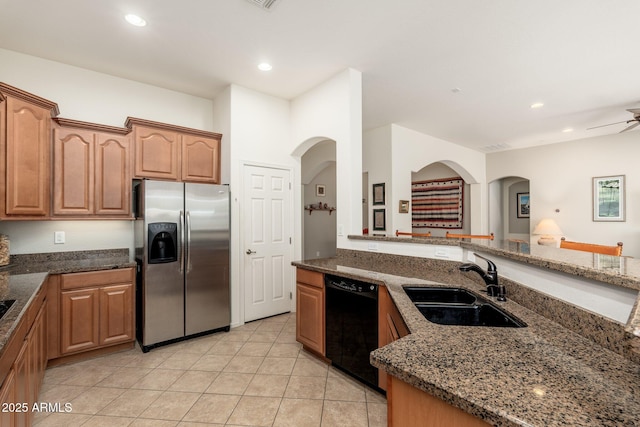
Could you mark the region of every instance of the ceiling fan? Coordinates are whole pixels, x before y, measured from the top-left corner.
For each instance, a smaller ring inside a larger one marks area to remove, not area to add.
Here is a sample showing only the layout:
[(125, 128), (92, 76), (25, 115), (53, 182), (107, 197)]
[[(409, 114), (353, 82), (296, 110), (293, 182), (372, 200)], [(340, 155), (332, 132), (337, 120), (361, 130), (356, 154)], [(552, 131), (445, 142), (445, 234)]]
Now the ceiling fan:
[(634, 109), (627, 109), (626, 111), (633, 113), (633, 119), (628, 120), (614, 123), (607, 124), (589, 128), (587, 130), (609, 126), (624, 123), (631, 124), (619, 132), (621, 133), (630, 130), (640, 125), (640, 108)]

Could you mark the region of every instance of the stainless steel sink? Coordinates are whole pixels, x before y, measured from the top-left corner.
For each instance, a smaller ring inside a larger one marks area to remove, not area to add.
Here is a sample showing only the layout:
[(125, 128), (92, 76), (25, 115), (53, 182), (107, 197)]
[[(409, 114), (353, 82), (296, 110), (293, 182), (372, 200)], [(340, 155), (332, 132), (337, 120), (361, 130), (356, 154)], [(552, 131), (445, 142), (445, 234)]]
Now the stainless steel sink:
[(519, 328), (528, 325), (495, 305), (488, 300), (465, 289), (459, 288), (427, 287), (404, 287), (405, 291), (414, 304), (426, 319), (434, 323), (445, 325), (501, 327), (510, 327)]

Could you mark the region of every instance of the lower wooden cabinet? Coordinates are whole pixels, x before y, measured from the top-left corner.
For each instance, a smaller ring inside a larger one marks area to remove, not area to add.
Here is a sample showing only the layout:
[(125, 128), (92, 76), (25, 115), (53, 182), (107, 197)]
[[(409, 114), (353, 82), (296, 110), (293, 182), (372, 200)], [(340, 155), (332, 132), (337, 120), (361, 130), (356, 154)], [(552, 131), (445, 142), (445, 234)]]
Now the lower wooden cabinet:
[(61, 292), (61, 354), (66, 354), (94, 348), (99, 345), (99, 290), (95, 288), (77, 290)]
[(50, 301), (52, 312), (50, 318), (50, 331), (48, 336), (51, 359), (109, 347), (118, 344), (129, 343), (133, 344), (135, 337), (134, 268), (121, 269), (65, 274), (54, 276), (50, 283)]
[[(5, 378), (0, 389), (0, 403), (3, 407), (16, 404), (15, 371), (12, 369)], [(0, 411), (0, 426), (15, 426), (15, 413), (10, 411)]]
[(122, 342), (130, 341), (134, 339), (134, 327), (133, 320), (134, 316), (133, 293), (133, 284), (126, 284), (122, 285), (110, 286), (101, 289), (99, 298), (100, 304), (100, 312), (99, 345), (104, 346)]
[(389, 375), (390, 380), (387, 392), (388, 418), (387, 426), (392, 427), (420, 427), (424, 426), (437, 427), (486, 427), (490, 425), (481, 419), (470, 414), (399, 379)]
[[(29, 331), (20, 337), (12, 337), (21, 346), (13, 363), (0, 388), (0, 426), (32, 426), (32, 407), (38, 401), (38, 397), (47, 362), (46, 331), (46, 304), (44, 299), (35, 298), (35, 307), (30, 307), (15, 332), (24, 334), (25, 329)], [(29, 317), (31, 313), (36, 313), (34, 318)]]
[(296, 340), (304, 345), (304, 347), (320, 355), (325, 356), (325, 314), (324, 291), (324, 274), (315, 272), (297, 268), (296, 305)]
[[(390, 296), (386, 287), (380, 285), (378, 293), (378, 346), (382, 347), (410, 333), (402, 317)], [(385, 391), (387, 388), (388, 374), (384, 371), (379, 369), (378, 386)]]

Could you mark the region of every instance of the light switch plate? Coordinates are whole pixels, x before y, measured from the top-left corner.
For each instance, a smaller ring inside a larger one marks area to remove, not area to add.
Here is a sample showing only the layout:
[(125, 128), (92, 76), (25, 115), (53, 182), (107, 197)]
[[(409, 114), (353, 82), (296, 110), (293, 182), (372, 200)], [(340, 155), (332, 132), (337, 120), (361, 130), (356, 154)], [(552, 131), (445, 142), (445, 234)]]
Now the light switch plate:
[(54, 244), (64, 244), (65, 242), (65, 232), (63, 231), (55, 231), (54, 234)]

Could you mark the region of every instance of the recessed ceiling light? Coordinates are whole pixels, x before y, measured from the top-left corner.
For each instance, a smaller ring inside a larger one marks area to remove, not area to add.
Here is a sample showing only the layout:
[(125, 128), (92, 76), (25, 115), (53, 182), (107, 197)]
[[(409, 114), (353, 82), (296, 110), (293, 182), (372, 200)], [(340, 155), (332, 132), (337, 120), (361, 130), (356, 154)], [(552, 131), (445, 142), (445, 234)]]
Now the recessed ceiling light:
[(566, 128), (561, 131), (565, 133), (566, 133), (574, 131), (573, 130), (573, 128)]
[(268, 63), (264, 62), (258, 65), (258, 68), (263, 71), (268, 71), (272, 70), (272, 66)]
[(530, 108), (535, 109), (540, 108), (544, 106), (544, 103), (540, 102), (537, 102), (530, 105)]
[(146, 26), (147, 22), (144, 19), (137, 15), (133, 14), (128, 14), (126, 15), (125, 16), (125, 20), (131, 24), (135, 26), (142, 27)]

